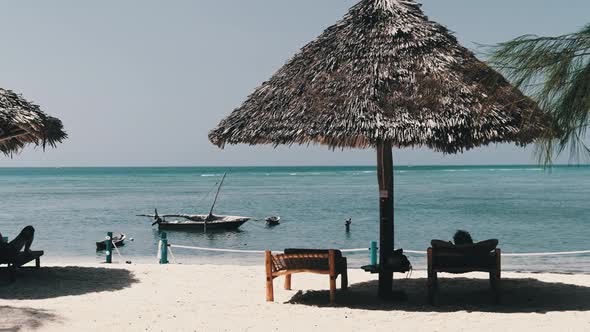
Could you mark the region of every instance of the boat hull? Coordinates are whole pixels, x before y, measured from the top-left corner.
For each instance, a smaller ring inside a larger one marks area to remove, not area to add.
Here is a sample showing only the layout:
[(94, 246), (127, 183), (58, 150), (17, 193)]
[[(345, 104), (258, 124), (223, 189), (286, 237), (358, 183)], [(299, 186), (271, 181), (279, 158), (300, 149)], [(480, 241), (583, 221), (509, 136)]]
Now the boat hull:
[[(106, 242), (104, 241), (100, 241), (96, 242), (96, 250), (98, 251), (102, 251), (106, 250)], [(115, 244), (117, 247), (121, 247), (125, 245), (124, 241), (126, 237), (123, 235), (122, 237), (116, 238), (114, 240)]]
[(266, 222), (268, 226), (276, 226), (280, 224), (281, 217), (279, 216), (272, 216), (274, 217), (269, 217), (265, 219)]
[[(205, 222), (199, 221), (188, 221), (186, 222), (182, 221), (180, 222), (162, 222), (158, 224), (159, 230), (188, 230), (205, 231)], [(215, 221), (206, 223), (206, 231), (215, 230), (234, 230), (238, 228), (250, 219), (244, 219), (246, 220), (224, 221)]]

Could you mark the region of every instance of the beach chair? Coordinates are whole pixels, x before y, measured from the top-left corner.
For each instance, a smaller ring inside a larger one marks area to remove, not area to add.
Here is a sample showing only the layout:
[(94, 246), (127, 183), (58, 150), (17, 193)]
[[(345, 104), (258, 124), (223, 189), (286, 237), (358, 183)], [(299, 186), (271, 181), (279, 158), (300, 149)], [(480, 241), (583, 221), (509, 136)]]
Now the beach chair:
[(430, 304), (434, 304), (435, 298), (435, 293), (438, 288), (438, 281), (437, 272), (443, 272), (456, 274), (472, 272), (488, 272), (494, 301), (497, 304), (500, 300), (501, 258), (501, 250), (497, 248), (498, 240), (489, 240), (467, 245), (455, 245), (450, 242), (436, 240), (432, 240), (431, 246), (427, 251), (428, 285), (428, 299)]
[(40, 251), (20, 252), (15, 253), (13, 250), (9, 250), (5, 248), (0, 250), (0, 265), (7, 264), (8, 273), (10, 282), (14, 282), (16, 279), (16, 269), (21, 267), (26, 264), (34, 260), (35, 260), (35, 268), (40, 268), (40, 257), (44, 255), (44, 251)]
[(265, 256), (266, 278), (266, 301), (274, 301), (273, 280), (278, 277), (284, 275), (285, 277), (285, 282), (284, 286), (287, 291), (291, 289), (292, 274), (305, 272), (329, 275), (330, 289), (330, 304), (335, 304), (336, 278), (341, 274), (341, 288), (346, 290), (348, 286), (347, 265), (347, 260), (342, 255), (341, 251), (332, 249), (328, 250), (312, 249), (285, 249), (283, 254), (273, 255), (270, 251), (266, 251)]

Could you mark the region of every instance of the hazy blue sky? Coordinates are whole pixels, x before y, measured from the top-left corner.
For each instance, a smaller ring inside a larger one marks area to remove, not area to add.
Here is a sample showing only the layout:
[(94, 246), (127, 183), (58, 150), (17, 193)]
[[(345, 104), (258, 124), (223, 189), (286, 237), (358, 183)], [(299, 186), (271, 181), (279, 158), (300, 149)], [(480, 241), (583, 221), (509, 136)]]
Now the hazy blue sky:
[[(238, 146), (219, 150), (208, 142), (207, 133), (300, 48), (341, 17), (356, 0), (311, 0), (139, 1), (55, 1), (4, 1), (0, 15), (0, 28), (2, 32), (2, 50), (0, 54), (0, 86), (14, 90), (42, 106), (43, 110), (62, 119), (71, 138), (57, 148), (44, 152), (29, 148), (12, 160), (1, 158), (0, 166), (181, 165), (270, 165), (375, 164), (375, 152), (367, 150), (330, 151), (322, 146), (282, 148)], [(590, 0), (556, 0), (422, 0), (424, 11), (433, 19), (449, 27), (465, 46), (474, 49), (475, 43), (494, 44), (527, 33), (554, 35), (575, 31), (589, 22)], [(531, 151), (507, 145), (482, 148), (455, 156), (447, 156), (424, 149), (393, 151), (396, 164), (477, 164), (534, 162)]]

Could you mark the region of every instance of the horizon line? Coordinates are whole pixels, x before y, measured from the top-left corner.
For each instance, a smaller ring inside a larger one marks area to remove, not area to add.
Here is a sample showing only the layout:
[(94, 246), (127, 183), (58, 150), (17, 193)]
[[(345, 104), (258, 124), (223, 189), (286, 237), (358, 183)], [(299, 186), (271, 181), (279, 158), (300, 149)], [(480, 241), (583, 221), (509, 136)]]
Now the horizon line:
[[(214, 165), (193, 165), (189, 166), (185, 165), (182, 166), (178, 165), (129, 165), (123, 166), (97, 165), (95, 166), (0, 166), (0, 169), (12, 169), (21, 168), (25, 169), (56, 168), (266, 168), (270, 167), (277, 168), (302, 167), (378, 167), (375, 165), (234, 165), (230, 166)], [(517, 167), (527, 166), (539, 168), (566, 167), (585, 167), (590, 166), (590, 163), (582, 164), (554, 164), (550, 165), (528, 164), (521, 164), (518, 163), (514, 164), (406, 164), (394, 165), (394, 167), (485, 167), (492, 166), (496, 167), (500, 166), (507, 167)]]

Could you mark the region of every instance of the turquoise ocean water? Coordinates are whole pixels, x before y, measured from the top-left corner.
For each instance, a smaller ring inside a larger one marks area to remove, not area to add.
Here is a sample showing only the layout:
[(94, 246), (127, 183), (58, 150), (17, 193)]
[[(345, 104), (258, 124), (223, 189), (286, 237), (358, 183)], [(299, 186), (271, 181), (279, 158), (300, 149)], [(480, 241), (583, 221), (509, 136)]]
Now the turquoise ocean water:
[[(261, 220), (270, 215), (281, 215), (282, 224), (274, 228), (266, 228), (263, 221), (250, 221), (234, 232), (214, 233), (169, 232), (170, 243), (183, 245), (252, 250), (281, 250), (287, 247), (344, 248), (364, 248), (378, 238), (378, 193), (375, 167), (250, 167), (224, 168), (197, 167), (193, 168), (0, 168), (0, 232), (13, 238), (23, 225), (32, 224), (37, 230), (34, 247), (44, 249), (49, 262), (67, 260), (97, 262), (105, 258), (95, 252), (95, 241), (103, 238), (107, 231), (122, 232), (135, 239), (120, 251), (128, 260), (154, 262), (159, 232), (147, 219), (134, 216), (152, 212), (156, 206), (160, 213), (207, 213), (214, 195), (200, 201), (224, 172), (228, 172), (215, 212), (219, 214), (244, 215)], [(396, 167), (395, 172), (395, 212), (396, 246), (412, 250), (425, 250), (433, 238), (450, 239), (456, 229), (466, 229), (478, 240), (498, 237), (503, 252), (536, 252), (590, 250), (590, 167), (555, 167), (550, 172), (535, 166), (431, 166), (425, 167)], [(505, 269), (537, 271), (590, 272), (590, 254), (570, 257), (507, 258), (503, 261)], [(176, 249), (174, 253), (178, 261), (185, 263), (225, 263), (262, 264), (263, 256), (213, 253)], [(368, 253), (347, 254), (355, 267), (368, 262)], [(415, 267), (424, 269), (424, 258), (419, 255), (410, 255)], [(345, 233), (344, 220), (350, 217), (353, 222), (350, 233)]]

